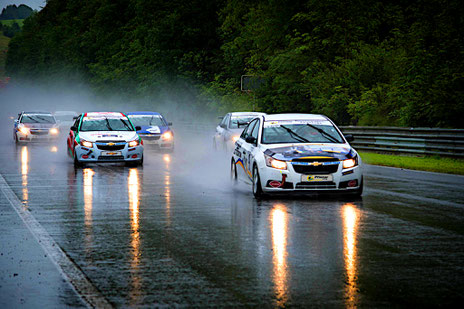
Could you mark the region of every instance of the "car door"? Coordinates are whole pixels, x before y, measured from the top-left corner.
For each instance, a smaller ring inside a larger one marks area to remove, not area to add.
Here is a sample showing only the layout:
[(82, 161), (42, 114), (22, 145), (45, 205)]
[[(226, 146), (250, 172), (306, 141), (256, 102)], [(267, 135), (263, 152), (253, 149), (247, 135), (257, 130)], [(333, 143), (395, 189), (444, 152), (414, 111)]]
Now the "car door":
[(248, 126), (244, 130), (240, 138), (236, 143), (236, 153), (240, 154), (240, 158), (241, 160), (237, 167), (237, 173), (240, 178), (246, 182), (250, 182), (251, 184), (252, 172), (250, 166), (252, 167), (253, 157), (252, 159), (251, 154), (255, 146), (248, 142), (247, 143), (247, 138), (252, 136), (253, 130), (258, 121), (257, 118), (248, 124)]

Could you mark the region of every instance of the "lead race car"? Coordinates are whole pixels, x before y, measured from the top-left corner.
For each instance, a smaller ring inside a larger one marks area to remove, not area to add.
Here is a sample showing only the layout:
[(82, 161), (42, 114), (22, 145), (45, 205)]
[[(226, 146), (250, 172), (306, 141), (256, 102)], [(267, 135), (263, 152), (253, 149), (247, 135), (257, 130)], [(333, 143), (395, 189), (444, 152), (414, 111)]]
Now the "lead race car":
[(135, 131), (140, 127), (134, 127), (125, 114), (118, 112), (89, 112), (77, 116), (73, 125), (70, 130), (67, 140), (67, 144), (68, 154), (73, 158), (75, 167), (86, 163), (117, 162), (124, 162), (131, 165), (143, 165), (143, 142), (140, 137)]
[(264, 194), (271, 193), (285, 193), (296, 191), (301, 193), (322, 192), (338, 192), (361, 196), (363, 188), (362, 161), (358, 154), (348, 143), (354, 139), (351, 135), (344, 136), (331, 120), (324, 115), (302, 114), (277, 114), (260, 116), (249, 123), (235, 144), (235, 148), (231, 161), (231, 176), (234, 181), (240, 179), (252, 184), (252, 190), (255, 197), (260, 197)]

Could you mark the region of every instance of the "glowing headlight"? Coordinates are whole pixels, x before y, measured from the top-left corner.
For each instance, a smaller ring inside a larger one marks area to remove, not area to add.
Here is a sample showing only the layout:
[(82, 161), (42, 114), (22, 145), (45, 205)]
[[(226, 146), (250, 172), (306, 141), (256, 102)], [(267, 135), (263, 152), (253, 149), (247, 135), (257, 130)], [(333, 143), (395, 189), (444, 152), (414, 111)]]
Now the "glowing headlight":
[(129, 142), (129, 147), (134, 147), (139, 145), (139, 140), (134, 140)]
[(162, 139), (167, 140), (173, 139), (172, 138), (173, 136), (171, 132), (169, 131), (166, 132), (162, 134)]
[(93, 143), (92, 142), (84, 141), (86, 140), (81, 140), (81, 145), (85, 147), (91, 148), (93, 147)]
[(283, 169), (281, 170), (287, 169), (287, 164), (286, 162), (274, 159), (272, 157), (268, 156), (265, 155), (266, 166), (270, 167), (278, 169)]
[(23, 134), (26, 135), (30, 134), (30, 132), (29, 128), (25, 127), (26, 126), (22, 126), (17, 129)]
[(345, 169), (353, 167), (357, 165), (357, 163), (355, 159), (345, 159), (347, 160), (343, 160), (343, 168)]
[(49, 134), (56, 135), (59, 133), (59, 132), (57, 128), (51, 128), (49, 132), (51, 133)]
[(236, 142), (239, 138), (239, 136), (233, 136), (232, 138), (233, 142)]

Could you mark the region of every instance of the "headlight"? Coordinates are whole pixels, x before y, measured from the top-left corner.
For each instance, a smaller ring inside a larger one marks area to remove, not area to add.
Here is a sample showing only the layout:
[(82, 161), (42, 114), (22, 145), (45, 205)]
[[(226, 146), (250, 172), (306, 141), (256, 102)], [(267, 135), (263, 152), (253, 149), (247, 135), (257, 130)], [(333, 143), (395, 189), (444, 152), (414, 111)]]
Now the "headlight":
[(134, 140), (132, 141), (131, 141), (128, 143), (129, 147), (134, 147), (139, 145), (139, 140)]
[(85, 147), (91, 148), (93, 147), (93, 143), (88, 141), (82, 140), (81, 141), (81, 145)]
[(236, 142), (239, 138), (239, 136), (233, 136), (232, 138), (233, 142)]
[(287, 169), (287, 164), (286, 162), (274, 159), (272, 157), (265, 155), (266, 166), (270, 167), (278, 169), (283, 169), (281, 170)]
[(49, 132), (51, 133), (49, 134), (56, 135), (59, 133), (59, 132), (57, 128), (51, 128)]
[(166, 132), (162, 134), (162, 139), (164, 140), (168, 140), (172, 139), (173, 136), (171, 132), (169, 131)]
[(25, 127), (26, 126), (22, 126), (17, 129), (23, 134), (26, 135), (30, 134), (30, 132), (29, 128)]
[(357, 161), (356, 158), (352, 158), (354, 159), (349, 159), (343, 160), (343, 168), (345, 169), (353, 167), (357, 165)]

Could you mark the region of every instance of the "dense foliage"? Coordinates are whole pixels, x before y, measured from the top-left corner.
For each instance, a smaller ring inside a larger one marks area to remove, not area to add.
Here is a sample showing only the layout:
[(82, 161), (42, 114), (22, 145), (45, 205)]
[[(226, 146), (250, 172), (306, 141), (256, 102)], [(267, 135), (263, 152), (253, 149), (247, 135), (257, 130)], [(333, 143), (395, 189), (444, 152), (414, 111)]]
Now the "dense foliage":
[[(180, 93), (187, 93), (197, 104), (219, 110), (248, 109), (255, 103), (258, 109), (267, 112), (309, 112), (326, 114), (340, 124), (410, 126), (464, 127), (461, 120), (464, 109), (464, 39), (464, 7), (460, 0), (383, 1), (379, 0), (251, 0), (247, 1), (229, 0), (154, 1), (132, 0), (48, 0), (45, 8), (25, 21), (23, 31), (11, 40), (7, 61), (7, 69), (13, 77), (48, 77), (65, 72), (67, 76), (83, 76), (96, 90), (107, 91), (116, 88), (125, 93), (138, 96), (157, 96), (161, 93), (175, 97)], [(266, 83), (252, 93), (241, 93), (240, 78), (244, 74), (258, 76)]]
[(0, 20), (9, 20), (20, 19), (24, 19), (32, 15), (33, 11), (29, 6), (22, 4), (18, 6), (14, 5), (9, 5), (2, 9), (2, 11), (0, 15)]
[(5, 24), (4, 24), (0, 22), (0, 33), (9, 38), (11, 38), (15, 35), (21, 31), (21, 29), (18, 23), (16, 22), (11, 23), (11, 25)]

